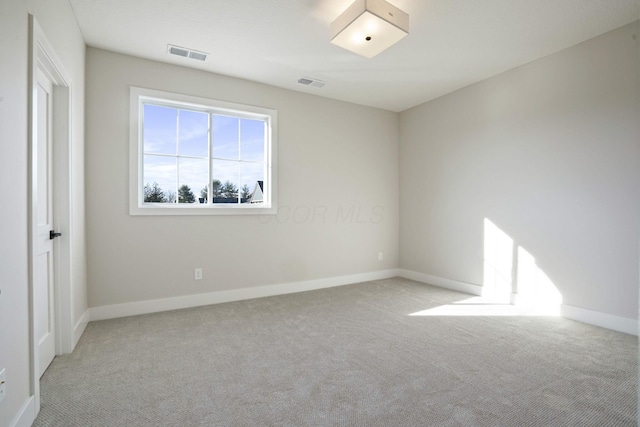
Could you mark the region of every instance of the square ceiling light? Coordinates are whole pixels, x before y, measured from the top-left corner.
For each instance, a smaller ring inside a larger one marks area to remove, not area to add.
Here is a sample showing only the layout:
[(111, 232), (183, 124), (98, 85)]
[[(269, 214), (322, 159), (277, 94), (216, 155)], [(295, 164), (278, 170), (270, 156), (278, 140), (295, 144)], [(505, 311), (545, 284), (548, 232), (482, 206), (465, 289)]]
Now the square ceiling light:
[(369, 59), (374, 57), (408, 35), (409, 27), (409, 15), (384, 0), (357, 0), (331, 24), (331, 43)]

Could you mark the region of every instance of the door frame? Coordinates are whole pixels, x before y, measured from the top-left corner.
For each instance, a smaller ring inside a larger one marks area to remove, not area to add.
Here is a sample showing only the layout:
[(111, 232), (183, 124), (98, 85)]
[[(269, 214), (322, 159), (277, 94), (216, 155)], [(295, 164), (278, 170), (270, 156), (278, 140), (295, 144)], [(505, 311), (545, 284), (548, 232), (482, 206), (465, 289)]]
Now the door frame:
[(29, 275), (30, 373), (31, 392), (35, 402), (35, 418), (40, 410), (39, 363), (39, 352), (35, 329), (34, 294), (35, 245), (37, 221), (37, 97), (37, 70), (42, 70), (53, 82), (52, 153), (53, 227), (62, 232), (62, 236), (54, 241), (54, 315), (55, 351), (56, 355), (69, 353), (73, 350), (74, 340), (74, 329), (72, 311), (71, 274), (71, 243), (73, 238), (72, 217), (72, 199), (71, 158), (72, 150), (71, 99), (72, 87), (70, 78), (34, 16), (29, 14), (28, 116), (28, 167)]

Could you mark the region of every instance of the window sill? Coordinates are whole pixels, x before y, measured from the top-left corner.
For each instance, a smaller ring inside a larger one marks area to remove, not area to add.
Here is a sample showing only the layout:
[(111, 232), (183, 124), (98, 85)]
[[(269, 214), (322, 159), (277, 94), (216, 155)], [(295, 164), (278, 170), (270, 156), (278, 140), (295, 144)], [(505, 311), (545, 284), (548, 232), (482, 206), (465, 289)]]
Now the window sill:
[(262, 206), (258, 207), (243, 206), (231, 207), (227, 206), (223, 207), (212, 205), (199, 205), (195, 204), (187, 206), (176, 204), (153, 205), (149, 204), (138, 206), (131, 206), (130, 211), (130, 215), (141, 216), (195, 216), (238, 215), (273, 215), (277, 214), (277, 207)]

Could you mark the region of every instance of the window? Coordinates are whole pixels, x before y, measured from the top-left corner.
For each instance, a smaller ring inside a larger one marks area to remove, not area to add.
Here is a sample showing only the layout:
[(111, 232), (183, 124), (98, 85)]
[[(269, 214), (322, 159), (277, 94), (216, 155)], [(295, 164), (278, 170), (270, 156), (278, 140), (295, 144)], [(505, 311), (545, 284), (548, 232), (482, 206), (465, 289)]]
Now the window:
[(205, 215), (228, 214), (276, 214), (275, 193), (276, 110), (131, 87), (130, 194), (130, 214), (135, 215)]

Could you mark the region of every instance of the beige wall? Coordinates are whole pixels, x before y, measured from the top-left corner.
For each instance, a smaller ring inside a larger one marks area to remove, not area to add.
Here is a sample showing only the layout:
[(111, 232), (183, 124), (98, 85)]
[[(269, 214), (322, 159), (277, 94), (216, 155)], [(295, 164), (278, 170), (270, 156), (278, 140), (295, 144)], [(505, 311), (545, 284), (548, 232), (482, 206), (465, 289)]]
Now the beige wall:
[(28, 13), (32, 13), (36, 18), (71, 79), (73, 87), (72, 111), (73, 133), (72, 149), (74, 210), (73, 215), (74, 238), (71, 281), (74, 312), (73, 319), (76, 323), (87, 309), (84, 234), (84, 171), (83, 167), (84, 115), (84, 63), (85, 45), (68, 2), (64, 0), (30, 1), (3, 1), (0, 6), (0, 51), (3, 59), (0, 63), (0, 170), (0, 194), (3, 200), (0, 216), (0, 369), (6, 368), (7, 396), (0, 405), (0, 427), (9, 426), (30, 396), (29, 381), (28, 240), (28, 173), (27, 108), (28, 26)]
[(536, 258), (536, 262), (562, 292), (565, 304), (634, 319), (638, 313), (638, 248), (640, 208), (640, 66), (638, 51), (638, 22), (403, 112), (400, 117), (401, 141), (400, 169), (401, 197), (401, 268), (479, 285), (483, 283), (483, 220), (487, 217)]
[[(347, 275), (394, 268), (398, 265), (398, 114), (321, 98), (237, 79), (89, 48), (87, 55), (87, 213), (90, 307)], [(136, 86), (271, 108), (278, 110), (278, 216), (224, 216), (172, 217), (130, 216), (128, 212), (129, 140), (129, 86)], [(203, 267), (203, 281), (194, 281), (194, 267)], [(380, 250), (386, 255), (380, 263), (377, 255)]]

